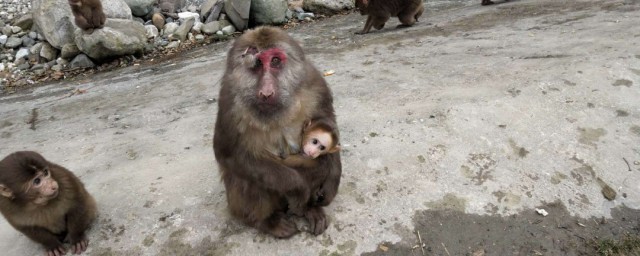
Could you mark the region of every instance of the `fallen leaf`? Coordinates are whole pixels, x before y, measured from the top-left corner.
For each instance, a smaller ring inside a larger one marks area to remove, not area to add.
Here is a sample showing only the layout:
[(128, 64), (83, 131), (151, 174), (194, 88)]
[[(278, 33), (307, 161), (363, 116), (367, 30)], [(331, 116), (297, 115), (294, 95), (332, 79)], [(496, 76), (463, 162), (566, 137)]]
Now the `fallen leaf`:
[(324, 71), (323, 76), (330, 76), (334, 74), (336, 72), (333, 70), (329, 70), (325, 72)]

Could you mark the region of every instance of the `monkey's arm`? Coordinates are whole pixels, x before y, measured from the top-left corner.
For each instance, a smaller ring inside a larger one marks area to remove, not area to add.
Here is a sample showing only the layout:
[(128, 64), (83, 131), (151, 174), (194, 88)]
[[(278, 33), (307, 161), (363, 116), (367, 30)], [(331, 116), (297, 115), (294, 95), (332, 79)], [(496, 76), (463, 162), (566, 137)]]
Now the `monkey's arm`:
[(298, 154), (293, 154), (295, 155), (288, 155), (286, 158), (282, 159), (283, 164), (289, 167), (294, 168), (304, 167), (305, 168), (309, 168), (317, 166), (317, 162), (316, 160), (312, 158), (308, 158)]
[(58, 236), (43, 228), (34, 226), (27, 226), (25, 227), (17, 227), (17, 229), (28, 237), (32, 240), (41, 244), (48, 250), (53, 250), (59, 248), (64, 244), (59, 240)]
[(327, 178), (320, 189), (322, 199), (317, 202), (311, 202), (321, 206), (326, 206), (330, 204), (337, 194), (340, 181), (341, 177), (342, 167), (341, 168), (340, 152), (335, 152), (327, 155), (321, 159), (322, 162), (319, 168), (327, 168), (329, 173)]

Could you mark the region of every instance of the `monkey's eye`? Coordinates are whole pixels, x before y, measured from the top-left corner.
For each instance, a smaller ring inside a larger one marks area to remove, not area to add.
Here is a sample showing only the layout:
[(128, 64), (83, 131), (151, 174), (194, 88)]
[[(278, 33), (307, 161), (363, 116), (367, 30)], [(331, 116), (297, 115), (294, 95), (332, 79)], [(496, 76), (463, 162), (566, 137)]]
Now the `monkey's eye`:
[(312, 144), (317, 145), (318, 144), (318, 140), (314, 138), (313, 140), (312, 138)]
[(35, 186), (40, 185), (41, 181), (41, 178), (37, 177), (39, 178), (34, 179), (33, 182)]
[(281, 59), (277, 57), (273, 57), (271, 60), (271, 67), (278, 68), (280, 68), (281, 64)]
[(320, 150), (323, 151), (327, 148), (324, 146), (320, 146)]

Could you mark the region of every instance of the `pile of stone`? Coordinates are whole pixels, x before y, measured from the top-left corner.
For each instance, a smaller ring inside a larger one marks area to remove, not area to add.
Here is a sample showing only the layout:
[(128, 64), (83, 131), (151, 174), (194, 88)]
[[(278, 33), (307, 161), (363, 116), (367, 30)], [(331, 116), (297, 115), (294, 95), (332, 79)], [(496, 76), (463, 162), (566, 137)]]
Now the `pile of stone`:
[(74, 23), (72, 13), (66, 0), (0, 0), (0, 91), (9, 84), (33, 83), (29, 77), (46, 75), (51, 72), (82, 68), (90, 68), (99, 63), (121, 56), (140, 56), (150, 52), (177, 49), (184, 44), (191, 44), (223, 39), (253, 26), (262, 25), (279, 25), (295, 20), (310, 20), (315, 17), (314, 13), (330, 14), (354, 8), (352, 0), (304, 0), (303, 5), (301, 0), (205, 0), (201, 3), (186, 1), (203, 1), (201, 0), (101, 0), (107, 19), (105, 26), (90, 33), (81, 30)]

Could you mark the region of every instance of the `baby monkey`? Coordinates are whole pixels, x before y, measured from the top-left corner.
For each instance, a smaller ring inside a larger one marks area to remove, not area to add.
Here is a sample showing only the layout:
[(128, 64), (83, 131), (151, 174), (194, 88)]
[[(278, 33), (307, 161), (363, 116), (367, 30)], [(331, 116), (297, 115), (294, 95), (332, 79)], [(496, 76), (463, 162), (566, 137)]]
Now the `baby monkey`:
[(72, 253), (79, 254), (86, 250), (88, 243), (85, 233), (97, 215), (96, 203), (91, 195), (87, 192), (82, 183), (73, 173), (61, 166), (48, 161), (39, 154), (32, 151), (21, 151), (10, 154), (0, 161), (0, 211), (9, 224), (32, 240), (41, 244), (45, 247), (45, 256), (58, 256), (65, 255), (67, 251), (63, 245), (64, 241), (70, 243)]
[(322, 155), (334, 153), (340, 150), (340, 146), (338, 143), (338, 135), (333, 125), (320, 120), (307, 120), (303, 128), (302, 133), (301, 152), (298, 154), (289, 155), (282, 159), (283, 164), (293, 168), (302, 167), (309, 168), (317, 166), (316, 158)]

